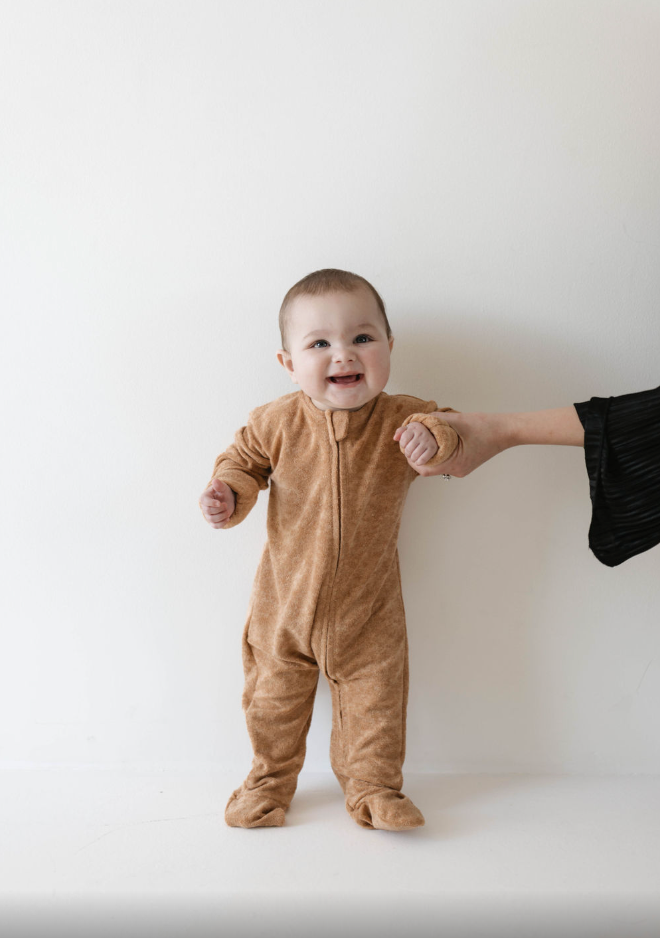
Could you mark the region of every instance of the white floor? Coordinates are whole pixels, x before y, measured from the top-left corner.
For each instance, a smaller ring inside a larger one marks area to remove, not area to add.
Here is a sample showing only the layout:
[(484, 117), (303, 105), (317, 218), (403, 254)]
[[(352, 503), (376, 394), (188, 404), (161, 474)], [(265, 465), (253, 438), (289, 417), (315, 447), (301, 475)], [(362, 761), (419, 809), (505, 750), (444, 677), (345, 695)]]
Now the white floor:
[(660, 934), (660, 777), (474, 776), (406, 775), (404, 790), (424, 812), (426, 826), (400, 834), (362, 829), (347, 815), (335, 776), (303, 772), (284, 828), (245, 830), (226, 827), (223, 818), (225, 800), (242, 779), (207, 770), (192, 772), (85, 769), (11, 769), (0, 773), (0, 934), (11, 938), (131, 936), (261, 938), (334, 935), (487, 938), (521, 936), (574, 938), (658, 938)]

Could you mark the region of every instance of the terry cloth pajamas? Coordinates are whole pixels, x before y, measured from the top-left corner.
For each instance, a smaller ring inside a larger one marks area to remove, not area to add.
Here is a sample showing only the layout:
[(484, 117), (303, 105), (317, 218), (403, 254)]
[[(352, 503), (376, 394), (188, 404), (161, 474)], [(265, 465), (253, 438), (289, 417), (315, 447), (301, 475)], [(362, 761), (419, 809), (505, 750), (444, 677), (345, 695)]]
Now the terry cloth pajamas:
[(408, 687), (408, 649), (397, 545), (402, 510), (409, 486), (418, 476), (393, 438), (396, 428), (418, 419), (432, 432), (440, 447), (427, 467), (446, 460), (458, 441), (453, 429), (436, 416), (437, 404), (411, 396), (382, 393), (357, 410), (320, 410), (302, 389), (252, 410), (230, 446), (216, 459), (212, 477), (224, 481), (236, 494), (236, 510), (222, 530), (238, 525), (254, 506), (260, 490), (270, 486), (267, 516), (267, 537), (253, 585), (241, 643), (245, 678), (242, 704), (254, 753), (250, 774), (229, 799), (224, 818), (231, 827), (282, 826), (304, 760), (319, 672), (329, 681), (332, 700), (331, 765), (344, 793), (347, 810), (361, 827), (397, 830), (420, 826), (425, 819), (402, 791)]

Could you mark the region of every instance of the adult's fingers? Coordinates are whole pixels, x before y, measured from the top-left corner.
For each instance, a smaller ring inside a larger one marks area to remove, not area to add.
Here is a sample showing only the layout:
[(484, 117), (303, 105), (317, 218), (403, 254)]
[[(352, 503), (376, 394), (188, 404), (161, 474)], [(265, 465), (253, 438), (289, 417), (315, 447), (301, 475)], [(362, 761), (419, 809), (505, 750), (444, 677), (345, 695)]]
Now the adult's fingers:
[(464, 477), (485, 462), (506, 448), (506, 441), (502, 436), (500, 415), (479, 412), (469, 413), (448, 413), (442, 415), (451, 426), (457, 436), (457, 444), (444, 462), (437, 464), (428, 471), (429, 475), (445, 473), (460, 478)]

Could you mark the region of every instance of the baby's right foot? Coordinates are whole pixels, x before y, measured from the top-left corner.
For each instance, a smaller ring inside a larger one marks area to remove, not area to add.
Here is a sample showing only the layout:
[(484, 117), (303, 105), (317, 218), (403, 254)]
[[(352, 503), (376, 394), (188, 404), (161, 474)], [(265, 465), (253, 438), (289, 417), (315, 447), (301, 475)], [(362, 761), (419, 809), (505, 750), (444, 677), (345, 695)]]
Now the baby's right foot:
[(284, 825), (285, 815), (285, 808), (260, 790), (247, 790), (242, 786), (232, 793), (225, 810), (225, 820), (228, 826), (247, 828), (266, 827), (279, 827)]

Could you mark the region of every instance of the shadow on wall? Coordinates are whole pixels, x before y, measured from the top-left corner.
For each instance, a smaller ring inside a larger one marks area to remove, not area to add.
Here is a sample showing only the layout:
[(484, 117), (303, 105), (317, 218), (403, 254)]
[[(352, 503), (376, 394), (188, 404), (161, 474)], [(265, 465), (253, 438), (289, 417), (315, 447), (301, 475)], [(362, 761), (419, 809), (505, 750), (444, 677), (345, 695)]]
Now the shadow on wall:
[[(407, 770), (438, 771), (438, 761), (446, 762), (446, 771), (547, 771), (552, 760), (552, 699), (542, 692), (549, 673), (544, 664), (543, 645), (555, 620), (562, 591), (583, 589), (579, 571), (600, 566), (588, 549), (587, 534), (592, 510), (582, 447), (525, 446), (509, 449), (464, 479), (417, 478), (409, 493), (398, 542), (410, 646), (411, 673)], [(540, 329), (478, 319), (443, 315), (442, 321), (411, 333), (401, 327), (396, 334), (388, 393), (409, 393), (459, 410), (522, 411), (562, 407), (597, 396), (639, 389), (616, 385), (610, 368), (589, 357), (589, 352)]]

